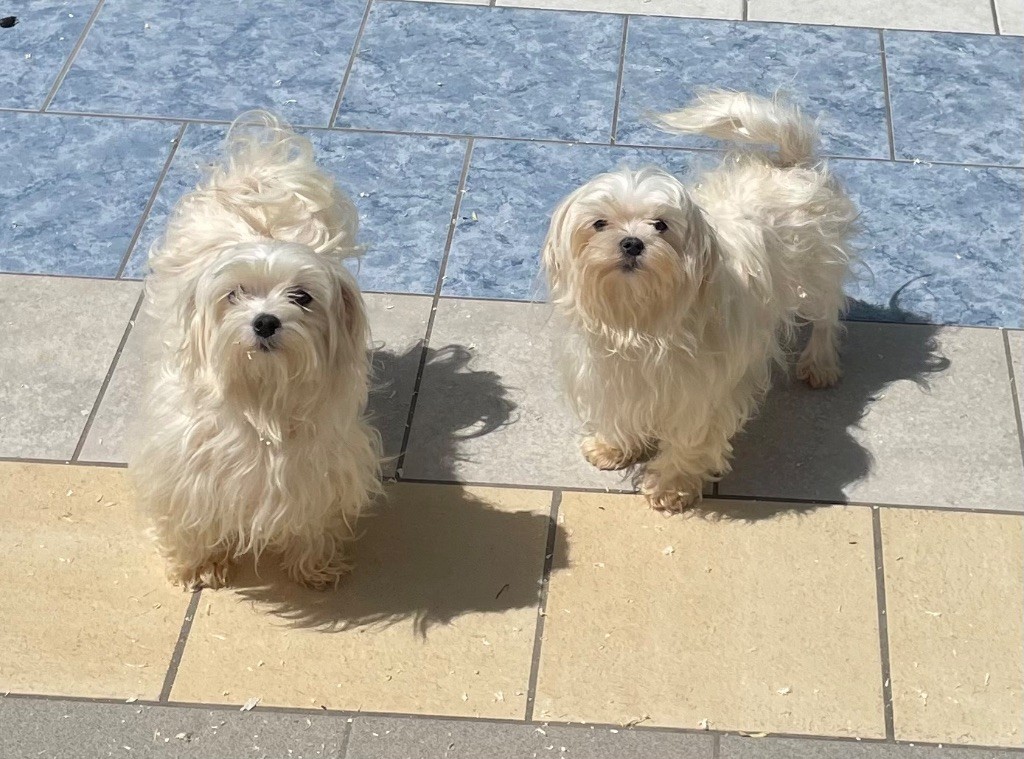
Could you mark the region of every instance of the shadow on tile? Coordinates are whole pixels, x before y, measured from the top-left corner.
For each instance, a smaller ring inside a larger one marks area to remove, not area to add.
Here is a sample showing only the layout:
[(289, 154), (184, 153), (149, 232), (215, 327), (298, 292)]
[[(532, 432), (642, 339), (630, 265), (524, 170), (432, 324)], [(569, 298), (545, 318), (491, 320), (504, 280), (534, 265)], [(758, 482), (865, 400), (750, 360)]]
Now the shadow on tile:
[[(336, 632), (365, 627), (380, 628), (411, 620), (418, 634), (425, 637), (433, 625), (452, 625), (457, 618), (468, 613), (498, 613), (537, 605), (549, 530), (555, 529), (556, 556), (566, 556), (565, 530), (551, 521), (547, 492), (469, 488), (458, 485), (398, 483), (388, 487), (386, 496), (359, 525), (360, 537), (353, 545), (354, 571), (335, 591), (323, 593), (300, 588), (285, 577), (271, 555), (261, 559), (258, 575), (248, 560), (240, 565), (230, 583), (245, 600), (286, 621), (289, 626)], [(462, 402), (452, 405), (447, 434), (437, 436), (434, 454), (448, 472), (459, 458), (462, 441), (486, 435), (509, 423), (516, 409), (497, 373), (467, 369), (471, 352), (462, 345), (450, 345), (439, 349), (428, 348), (426, 359), (433, 371), (445, 374), (445, 383)], [(374, 357), (375, 374), (384, 380), (375, 391), (371, 407), (382, 408), (390, 391), (386, 379), (415, 374), (422, 354), (419, 345), (399, 354), (380, 350)], [(459, 479), (453, 470), (448, 480)]]
[[(937, 337), (941, 327), (924, 324), (902, 324), (923, 321), (920, 317), (899, 308), (895, 295), (886, 308), (852, 300), (851, 311), (859, 319), (888, 323), (877, 334), (867, 325), (853, 323), (842, 347), (845, 374), (839, 385), (829, 390), (812, 390), (791, 376), (778, 376), (758, 415), (736, 439), (734, 470), (719, 486), (721, 495), (806, 500), (818, 502), (803, 504), (763, 502), (730, 505), (729, 501), (716, 501), (704, 507), (711, 516), (750, 521), (768, 518), (783, 512), (805, 512), (826, 504), (848, 503), (848, 487), (869, 477), (874, 467), (873, 454), (854, 436), (873, 403), (884, 397), (888, 386), (899, 381), (909, 381), (928, 392), (931, 381), (950, 367), (951, 361), (941, 354)], [(894, 431), (897, 423), (912, 426), (914, 419), (888, 420)]]

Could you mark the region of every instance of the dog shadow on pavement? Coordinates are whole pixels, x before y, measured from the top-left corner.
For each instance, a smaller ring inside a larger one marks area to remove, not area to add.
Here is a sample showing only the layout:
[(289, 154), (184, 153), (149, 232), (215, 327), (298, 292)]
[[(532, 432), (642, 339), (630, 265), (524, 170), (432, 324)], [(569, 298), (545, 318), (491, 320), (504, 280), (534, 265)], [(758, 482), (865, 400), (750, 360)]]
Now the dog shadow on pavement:
[[(531, 504), (501, 504), (493, 491), (487, 493), (455, 483), (455, 473), (437, 478), (454, 484), (385, 482), (385, 494), (357, 524), (358, 539), (348, 548), (355, 567), (333, 590), (315, 592), (295, 585), (278, 569), (274, 556), (264, 555), (256, 572), (248, 558), (235, 567), (230, 584), (246, 600), (292, 626), (330, 631), (385, 627), (410, 621), (419, 635), (426, 636), (434, 625), (449, 625), (466, 613), (496, 612), (537, 606), (545, 557), (553, 553), (553, 572), (566, 566), (565, 530), (551, 521), (549, 496), (539, 493)], [(461, 440), (490, 433), (511, 422), (516, 408), (497, 374), (470, 368), (471, 351), (458, 345), (426, 349), (425, 368), (433, 382), (450, 389), (450, 413), (430, 415), (445, 427), (431, 430), (425, 437), (436, 460), (446, 465), (458, 460)], [(371, 412), (384, 437), (386, 451), (397, 455), (406, 432), (407, 405), (394, 403), (397, 387), (411, 388), (420, 368), (422, 343), (400, 354), (382, 348), (374, 354), (374, 373), (379, 385), (371, 397)]]
[[(894, 299), (886, 308), (855, 301), (851, 303), (851, 312), (859, 321), (849, 321), (841, 347), (844, 375), (836, 387), (816, 391), (795, 378), (791, 362), (788, 374), (780, 371), (758, 415), (734, 441), (735, 453), (733, 472), (718, 485), (725, 498), (707, 501), (694, 512), (704, 517), (755, 521), (786, 512), (806, 512), (827, 504), (848, 503), (847, 487), (872, 475), (873, 455), (858, 439), (856, 432), (893, 383), (912, 382), (923, 392), (929, 392), (931, 381), (950, 367), (950, 361), (942, 355), (937, 326), (924, 323), (924, 318), (899, 308)], [(750, 496), (756, 503), (732, 499)]]

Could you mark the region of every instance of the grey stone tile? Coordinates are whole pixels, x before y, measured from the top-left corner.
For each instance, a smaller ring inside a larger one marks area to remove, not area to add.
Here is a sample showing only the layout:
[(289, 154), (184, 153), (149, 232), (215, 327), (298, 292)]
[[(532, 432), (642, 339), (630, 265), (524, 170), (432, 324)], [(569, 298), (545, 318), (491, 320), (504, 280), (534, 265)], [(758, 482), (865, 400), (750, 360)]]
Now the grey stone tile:
[(84, 757), (119, 757), (175, 759), (251, 759), (255, 757), (284, 757), (288, 759), (341, 758), (348, 722), (340, 716), (290, 714), (257, 710), (241, 713), (235, 709), (225, 710), (17, 698), (0, 698), (0, 757), (40, 757), (44, 759), (80, 759)]
[(1024, 35), (1024, 4), (1017, 0), (995, 0), (995, 6), (997, 10), (1000, 32), (1005, 35)]
[[(897, 3), (886, 0), (811, 0), (807, 2), (791, 2), (787, 0), (749, 0), (749, 16), (750, 20), (783, 21), (813, 24), (878, 27), (938, 31), (961, 31), (994, 33), (994, 26), (991, 10), (988, 3), (971, 0), (948, 0), (942, 3), (935, 3), (930, 0), (903, 0)], [(1012, 4), (1015, 0), (1004, 0)]]
[(727, 735), (721, 738), (719, 759), (1009, 759), (1022, 756), (1019, 752), (990, 749), (958, 748), (887, 744), (868, 742), (778, 738), (748, 738)]
[(70, 459), (141, 291), (139, 283), (11, 275), (0, 275), (0, 303), (4, 303), (3, 322), (5, 338), (0, 345), (0, 456)]
[(590, 487), (632, 490), (621, 474), (601, 472), (588, 465), (577, 449), (578, 422), (561, 397), (555, 365), (557, 331), (550, 306), (540, 304), (441, 299), (438, 306), (404, 466), (404, 477), (418, 479), (570, 487)]
[[(428, 297), (370, 293), (364, 296), (369, 315), (375, 348), (374, 358), (375, 388), (371, 394), (370, 413), (382, 434), (386, 455), (391, 457), (384, 467), (384, 476), (392, 476), (403, 437), (432, 299)], [(144, 387), (146, 372), (145, 346), (150, 325), (142, 317), (130, 335), (81, 453), (80, 460), (123, 463), (127, 458), (131, 419)]]
[(924, 325), (850, 323), (842, 351), (845, 376), (836, 388), (817, 392), (794, 380), (778, 379), (759, 416), (737, 440), (734, 472), (720, 484), (720, 494), (805, 499), (836, 503), (851, 501), (1020, 511), (1024, 506), (1024, 481), (1002, 337), (998, 330), (935, 327)]
[(386, 460), (383, 467), (384, 477), (394, 476), (408, 417), (432, 303), (432, 297), (373, 293), (364, 295), (369, 313), (374, 347), (373, 369), (374, 383), (370, 398), (369, 411), (372, 419), (382, 435)]
[(622, 759), (626, 757), (643, 757), (647, 759), (712, 759), (712, 737), (708, 735), (658, 731), (620, 729), (613, 733), (608, 727), (564, 726), (400, 718), (356, 718), (353, 724), (347, 759), (422, 759), (440, 757), (451, 759), (523, 759), (537, 757), (572, 757), (576, 759)]
[(1019, 406), (1018, 411), (1022, 411), (1019, 405), (1024, 404), (1024, 331), (1008, 331), (1008, 335), (1015, 387)]

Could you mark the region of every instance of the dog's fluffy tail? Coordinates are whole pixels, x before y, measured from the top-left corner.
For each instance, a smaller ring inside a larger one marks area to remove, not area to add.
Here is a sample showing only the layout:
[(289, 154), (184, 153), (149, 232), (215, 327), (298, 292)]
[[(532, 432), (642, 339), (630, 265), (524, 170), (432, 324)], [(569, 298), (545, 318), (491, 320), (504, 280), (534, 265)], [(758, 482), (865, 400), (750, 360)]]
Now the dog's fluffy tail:
[(798, 166), (812, 163), (817, 153), (819, 134), (815, 122), (802, 113), (798, 107), (779, 98), (768, 99), (745, 93), (715, 90), (704, 93), (684, 109), (655, 116), (655, 122), (665, 131), (688, 134), (698, 133), (722, 140), (743, 144), (773, 146), (777, 149), (776, 162), (781, 166)]
[(357, 255), (362, 251), (355, 244), (359, 216), (350, 199), (338, 188), (332, 178), (316, 166), (310, 141), (294, 132), (276, 116), (264, 111), (250, 111), (239, 116), (229, 129), (226, 146), (226, 159), (209, 170), (206, 186), (224, 203), (241, 216), (261, 235), (275, 239), (303, 243), (319, 251), (342, 257)]

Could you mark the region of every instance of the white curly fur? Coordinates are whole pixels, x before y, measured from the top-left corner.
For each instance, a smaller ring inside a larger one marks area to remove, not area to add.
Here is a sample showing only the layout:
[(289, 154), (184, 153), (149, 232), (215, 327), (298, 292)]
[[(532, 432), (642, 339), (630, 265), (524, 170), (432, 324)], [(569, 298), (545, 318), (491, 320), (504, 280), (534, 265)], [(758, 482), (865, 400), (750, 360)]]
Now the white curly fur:
[[(797, 364), (797, 375), (814, 387), (832, 386), (840, 377), (837, 348), (856, 209), (816, 154), (816, 126), (794, 106), (741, 93), (714, 91), (680, 111), (659, 117), (659, 124), (669, 131), (704, 134), (733, 142), (774, 146), (775, 152), (749, 149), (731, 153), (717, 169), (703, 175), (691, 190), (662, 169), (620, 170), (598, 176), (568, 196), (556, 209), (542, 254), (554, 304), (570, 323), (565, 353), (565, 380), (570, 400), (586, 426), (583, 453), (596, 467), (621, 468), (651, 456), (642, 478), (642, 490), (654, 507), (675, 512), (699, 500), (704, 483), (730, 471), (731, 438), (742, 429), (769, 386), (773, 364), (785, 361), (786, 349), (800, 321), (812, 322), (810, 339)], [(645, 244), (640, 256), (628, 256), (619, 246), (629, 236)]]
[[(341, 261), (357, 252), (354, 243), (358, 220), (354, 206), (314, 164), (311, 144), (266, 113), (240, 116), (228, 135), (226, 160), (210, 168), (204, 180), (178, 203), (163, 237), (150, 252), (151, 273), (146, 284), (146, 307), (153, 325), (154, 376), (140, 412), (139, 440), (130, 465), (140, 504), (152, 521), (152, 535), (167, 562), (169, 579), (187, 587), (223, 585), (231, 560), (245, 553), (275, 552), (293, 579), (318, 588), (334, 583), (347, 567), (342, 545), (352, 537), (353, 522), (379, 488), (380, 439), (364, 418), (368, 391), (368, 326), (360, 291)], [(252, 323), (258, 314), (273, 314), (281, 324), (271, 336), (259, 337)]]

